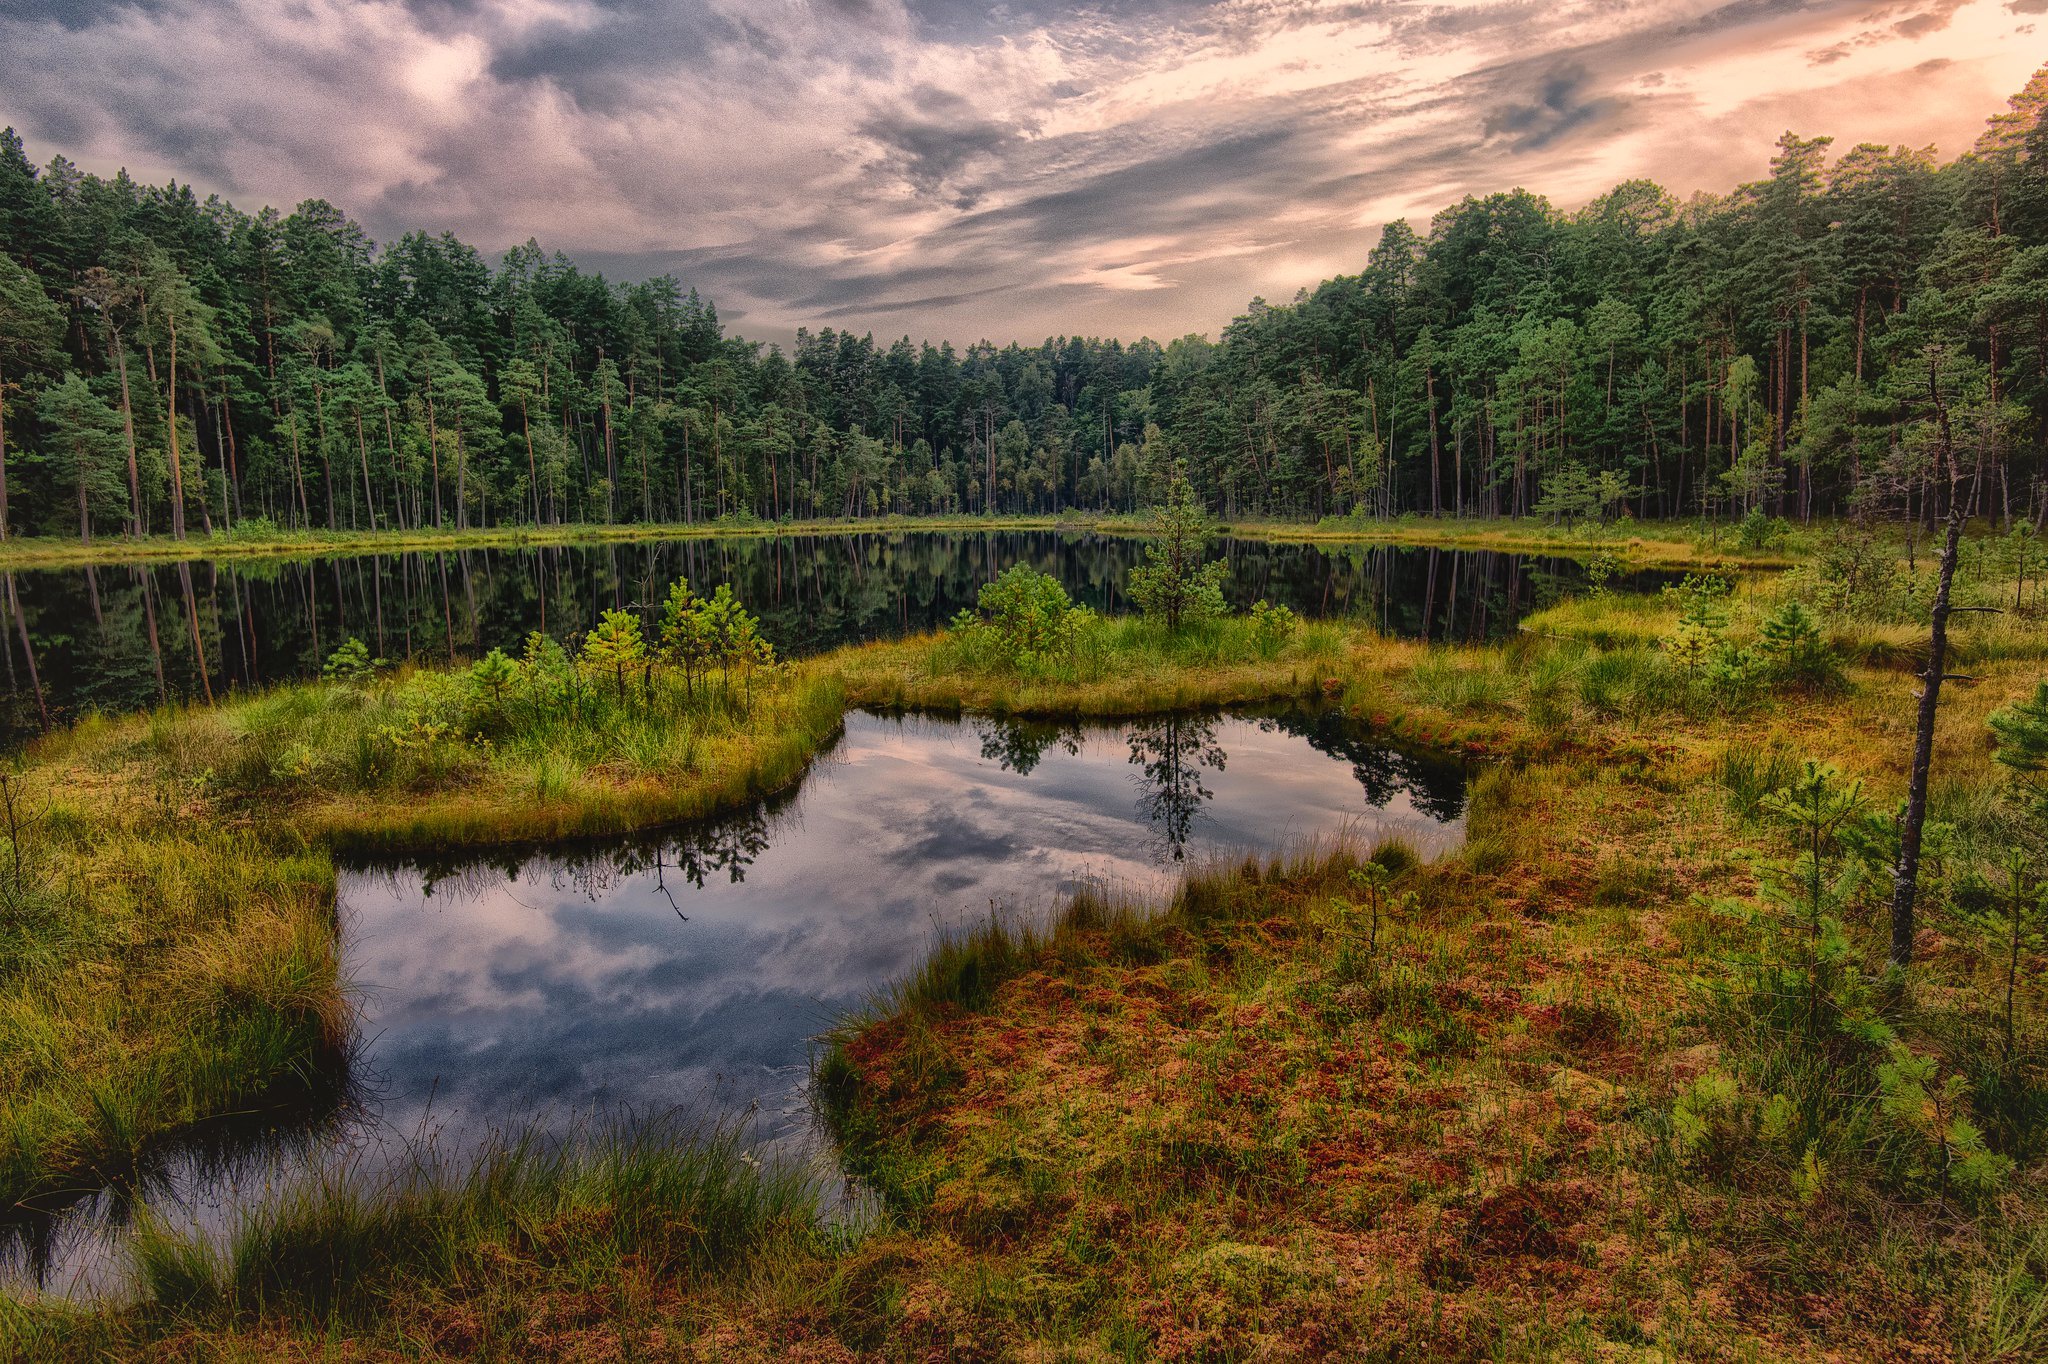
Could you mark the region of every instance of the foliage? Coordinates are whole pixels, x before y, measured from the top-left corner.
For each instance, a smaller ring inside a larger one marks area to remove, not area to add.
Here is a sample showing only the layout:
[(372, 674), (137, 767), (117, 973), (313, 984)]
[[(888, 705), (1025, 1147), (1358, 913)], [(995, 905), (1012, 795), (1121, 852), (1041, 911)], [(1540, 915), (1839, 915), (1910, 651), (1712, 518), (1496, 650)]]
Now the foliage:
[(331, 653), (322, 668), (322, 677), (328, 680), (351, 684), (358, 684), (370, 678), (378, 667), (383, 666), (383, 660), (372, 658), (367, 646), (361, 639), (351, 636)]
[(2031, 697), (1995, 711), (1986, 721), (1997, 741), (1994, 759), (2008, 771), (2020, 803), (2038, 818), (2048, 819), (2048, 678), (2038, 682)]
[(1776, 683), (1795, 686), (1810, 691), (1841, 686), (1844, 679), (1841, 665), (1824, 639), (1812, 614), (1798, 601), (1786, 601), (1760, 624), (1758, 646), (1766, 673)]
[(598, 625), (585, 636), (579, 657), (582, 666), (596, 672), (612, 676), (618, 698), (625, 701), (627, 673), (641, 665), (648, 656), (638, 617), (624, 610), (606, 610), (601, 615)]
[(1756, 901), (1724, 901), (1722, 909), (1746, 921), (1757, 933), (1757, 952), (1743, 962), (1749, 1001), (1760, 1022), (1792, 1032), (1810, 1049), (1829, 1049), (1843, 1039), (1867, 1044), (1888, 1040), (1890, 1032), (1877, 1016), (1844, 921), (1863, 878), (1860, 864), (1846, 856), (1839, 839), (1844, 828), (1861, 813), (1865, 805), (1860, 782), (1845, 779), (1832, 767), (1809, 761), (1789, 785), (1759, 801), (1759, 812), (1788, 835), (1798, 849), (1793, 861), (1761, 860), (1756, 864), (1760, 893)]
[(1761, 508), (1754, 508), (1743, 517), (1737, 528), (1737, 542), (1744, 550), (1759, 551), (1777, 548), (1791, 533), (1791, 525), (1783, 518), (1766, 514)]
[(1162, 621), (1169, 632), (1178, 631), (1184, 624), (1208, 620), (1228, 613), (1221, 592), (1226, 567), (1223, 562), (1201, 560), (1213, 527), (1197, 502), (1183, 466), (1176, 466), (1163, 503), (1151, 515), (1144, 563), (1130, 571), (1126, 591), (1144, 614)]
[(1936, 1060), (1895, 1045), (1891, 1060), (1877, 1067), (1881, 1112), (1889, 1124), (1913, 1143), (1914, 1155), (1907, 1177), (1916, 1181), (1930, 1181), (1942, 1195), (1953, 1191), (1967, 1198), (1980, 1199), (1995, 1194), (2011, 1175), (2015, 1164), (2009, 1156), (1992, 1152), (1985, 1144), (1983, 1132), (1969, 1117), (1968, 1083), (1959, 1073), (1939, 1077)]
[(1090, 628), (1094, 614), (1073, 604), (1058, 579), (1020, 564), (1008, 569), (994, 581), (983, 585), (977, 596), (979, 612), (962, 612), (953, 623), (953, 631), (977, 645), (985, 644), (1005, 666), (1016, 668), (1056, 656), (1071, 656), (1082, 633)]
[(1606, 522), (1613, 511), (1624, 503), (1628, 495), (1628, 488), (1621, 474), (1610, 469), (1594, 473), (1579, 464), (1571, 464), (1543, 478), (1541, 496), (1531, 510), (1535, 516), (1571, 528), (1581, 521)]
[(1261, 657), (1269, 659), (1276, 657), (1296, 632), (1300, 623), (1296, 613), (1284, 606), (1274, 606), (1262, 599), (1254, 603), (1246, 618), (1251, 630), (1254, 647)]

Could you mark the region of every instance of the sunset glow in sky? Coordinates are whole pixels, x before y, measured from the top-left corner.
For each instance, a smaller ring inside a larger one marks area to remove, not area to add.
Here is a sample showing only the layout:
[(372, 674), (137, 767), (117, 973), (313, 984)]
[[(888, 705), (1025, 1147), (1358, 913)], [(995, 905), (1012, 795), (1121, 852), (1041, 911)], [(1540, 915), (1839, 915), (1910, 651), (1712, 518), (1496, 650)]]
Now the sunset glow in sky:
[(452, 230), (492, 255), (531, 236), (617, 278), (672, 271), (713, 299), (735, 331), (779, 340), (804, 323), (963, 341), (1078, 333), (1165, 337), (1216, 329), (1257, 293), (1280, 300), (1328, 275), (1358, 270), (1382, 222), (1405, 215), (1418, 227), (1456, 198), (1524, 184), (1571, 208), (1622, 178), (1652, 177), (1682, 195), (1757, 178), (1780, 131), (1962, 151), (2048, 54), (2048, 0), (1470, 0), (1111, 0), (1080, 6), (905, 0), (11, 0), (0, 11), (0, 111), (40, 161), (60, 152), (93, 171), (189, 181), (249, 209), (327, 197), (382, 240), (413, 227)]

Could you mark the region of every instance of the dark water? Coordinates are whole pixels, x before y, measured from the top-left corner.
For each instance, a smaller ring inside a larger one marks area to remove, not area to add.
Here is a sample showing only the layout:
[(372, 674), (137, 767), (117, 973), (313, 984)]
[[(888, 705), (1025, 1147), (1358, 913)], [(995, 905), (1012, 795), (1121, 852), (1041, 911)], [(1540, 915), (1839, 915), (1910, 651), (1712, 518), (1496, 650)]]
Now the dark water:
[[(339, 896), (346, 969), (359, 998), (359, 1045), (334, 1091), (350, 1096), (339, 1110), (244, 1142), (240, 1159), (222, 1143), (166, 1160), (143, 1195), (159, 1217), (212, 1230), (310, 1164), (341, 1162), (369, 1180), (409, 1159), (421, 1139), (457, 1162), (492, 1134), (586, 1130), (594, 1117), (737, 1124), (762, 1157), (830, 1162), (806, 1095), (814, 1037), (921, 965), (939, 933), (996, 914), (1039, 917), (1084, 883), (1151, 897), (1168, 891), (1187, 864), (1249, 852), (1271, 855), (1314, 840), (1401, 836), (1427, 855), (1459, 837), (1466, 775), (1459, 763), (1392, 750), (1337, 715), (1278, 712), (1172, 719), (1106, 728), (849, 715), (844, 738), (787, 799), (650, 839), (614, 841), (483, 865), (364, 867), (344, 872)], [(14, 1277), (62, 1292), (114, 1292), (121, 1284), (120, 1205), (106, 1193), (17, 1238)]]
[[(678, 575), (705, 589), (725, 581), (762, 617), (766, 635), (786, 656), (937, 627), (974, 602), (979, 586), (1012, 564), (1027, 563), (1058, 576), (1077, 600), (1109, 613), (1123, 610), (1122, 584), (1143, 550), (1135, 539), (1046, 531), (761, 537), (449, 552), (16, 572), (11, 578), (18, 617), (0, 590), (5, 696), (0, 728), (15, 738), (93, 707), (117, 712), (317, 674), (329, 651), (353, 634), (386, 659), (447, 658), (518, 646), (536, 628), (564, 637), (588, 629), (605, 608), (654, 609)], [(1475, 640), (1508, 634), (1525, 615), (1584, 580), (1574, 561), (1478, 551), (1221, 541), (1214, 548), (1231, 565), (1227, 595), (1240, 608), (1262, 597), (1313, 617), (1357, 616), (1399, 636)]]

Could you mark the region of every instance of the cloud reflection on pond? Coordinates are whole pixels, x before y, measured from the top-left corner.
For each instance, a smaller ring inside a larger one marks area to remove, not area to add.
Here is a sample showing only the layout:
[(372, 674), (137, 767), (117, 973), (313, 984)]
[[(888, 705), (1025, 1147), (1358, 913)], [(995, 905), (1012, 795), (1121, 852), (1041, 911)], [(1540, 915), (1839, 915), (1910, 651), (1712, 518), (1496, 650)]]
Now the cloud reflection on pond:
[(407, 867), (347, 874), (342, 889), (349, 970), (362, 992), (365, 1068), (388, 1124), (410, 1130), (429, 1107), (442, 1128), (500, 1128), (603, 1108), (758, 1116), (764, 1139), (799, 1130), (808, 1038), (920, 964), (937, 930), (993, 912), (1041, 914), (1085, 881), (1150, 895), (1168, 891), (1184, 858), (1267, 851), (1348, 828), (1439, 845), (1463, 808), (1458, 769), (1393, 752), (1319, 716), (1180, 717), (1115, 728), (900, 719), (854, 714), (841, 742), (792, 799), (661, 839), (451, 873)]
[[(791, 793), (730, 817), (661, 833), (459, 865), (402, 865), (344, 871), (339, 890), (345, 969), (359, 999), (358, 1044), (332, 1086), (345, 1099), (305, 1113), (298, 1136), (274, 1118), (238, 1151), (181, 1153), (147, 1182), (154, 1216), (219, 1232), (311, 1163), (345, 1163), (368, 1179), (411, 1164), (421, 1139), (454, 1165), (496, 1134), (566, 1135), (621, 1118), (740, 1125), (755, 1144), (806, 1159), (824, 1154), (805, 1097), (813, 1037), (920, 966), (939, 932), (993, 913), (1043, 915), (1084, 882), (1162, 898), (1190, 863), (1246, 853), (1273, 854), (1312, 838), (1398, 834), (1428, 853), (1456, 838), (1465, 800), (1461, 765), (1391, 750), (1339, 716), (1287, 712), (1261, 716), (1186, 716), (1110, 727), (848, 715), (844, 736)], [(120, 1282), (118, 1201), (101, 1195), (41, 1221), (25, 1257), (30, 1277), (90, 1294)]]

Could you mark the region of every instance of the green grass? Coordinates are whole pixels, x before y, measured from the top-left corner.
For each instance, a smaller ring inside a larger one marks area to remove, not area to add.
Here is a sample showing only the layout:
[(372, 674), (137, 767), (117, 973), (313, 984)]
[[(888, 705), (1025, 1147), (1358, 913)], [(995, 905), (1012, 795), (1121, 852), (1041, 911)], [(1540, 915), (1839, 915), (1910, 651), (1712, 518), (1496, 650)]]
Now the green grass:
[[(1957, 832), (1925, 920), (1936, 936), (1889, 1018), (1915, 1050), (1962, 1079), (1975, 1120), (2023, 1169), (1990, 1203), (1949, 1197), (1876, 1095), (1878, 1052), (1816, 1067), (1744, 981), (1773, 941), (1725, 904), (1755, 899), (1755, 864), (1733, 850), (1785, 855), (1762, 804), (1802, 756), (1826, 757), (1861, 778), (1884, 809), (1904, 786), (1911, 690), (1879, 643), (1910, 647), (1912, 624), (1834, 608), (1812, 580), (1746, 578), (1727, 608), (1726, 638), (1753, 649), (1762, 620), (1789, 596), (1811, 604), (1847, 673), (1839, 688), (1785, 679), (1712, 686), (1674, 660), (1670, 601), (1600, 596), (1561, 605), (1505, 646), (1454, 648), (1380, 639), (1359, 626), (1304, 626), (1277, 642), (1225, 621), (1171, 639), (1141, 621), (1098, 622), (1072, 647), (1018, 660), (955, 636), (862, 647), (801, 665), (742, 711), (592, 700), (573, 722), (477, 713), (478, 697), (437, 672), (299, 689), (131, 722), (98, 721), (38, 752), (27, 777), (54, 800), (37, 845), (79, 849), (38, 895), (95, 871), (97, 888), (2, 926), (24, 985), (0, 1017), (9, 1085), (43, 1086), (53, 1114), (91, 1114), (103, 1163), (170, 1112), (115, 1103), (130, 1048), (198, 1093), (245, 1062), (287, 1073), (291, 1046), (162, 1036), (237, 999), (279, 1018), (331, 997), (292, 934), (221, 904), (283, 895), (212, 859), (297, 860), (308, 913), (323, 912), (324, 850), (356, 826), (372, 837), (490, 840), (552, 821), (615, 828), (688, 796), (708, 806), (762, 784), (778, 753), (798, 771), (849, 704), (1074, 717), (1317, 695), (1401, 738), (1489, 754), (1471, 784), (1465, 847), (1430, 864), (1389, 847), (1376, 911), (1354, 848), (1200, 870), (1160, 904), (1083, 893), (1042, 926), (993, 920), (944, 939), (920, 971), (834, 1034), (815, 1074), (819, 1099), (886, 1214), (864, 1240), (832, 1241), (730, 1149), (650, 1138), (645, 1159), (510, 1146), (472, 1171), (305, 1189), (216, 1249), (143, 1230), (144, 1302), (99, 1314), (0, 1305), (0, 1352), (59, 1355), (290, 1353), (831, 1355), (1247, 1358), (1383, 1352), (1429, 1357), (1875, 1357), (1903, 1338), (1956, 1358), (2028, 1358), (2048, 1344), (2040, 1170), (2048, 1113), (2036, 1057), (2009, 1063), (1990, 1040), (1989, 963), (1966, 929), (1934, 908), (2005, 838), (1983, 716), (2031, 685), (2041, 656), (2024, 623), (1971, 622), (1980, 682), (1943, 692), (1934, 812)], [(1879, 892), (1867, 889), (1842, 928), (1871, 980), (1882, 955)], [(157, 883), (187, 887), (156, 954), (131, 952)], [(113, 1019), (86, 1049), (101, 1088), (60, 1073), (94, 1008)], [(2021, 1033), (2048, 1036), (2048, 1013), (2030, 974)], [(429, 744), (377, 746), (417, 722), (449, 726)], [(470, 810), (409, 830), (422, 806)], [(1989, 568), (1971, 593), (2005, 591)]]
[(143, 1211), (132, 1242), (142, 1308), (131, 1313), (86, 1315), (60, 1309), (0, 1308), (0, 1352), (14, 1358), (143, 1354), (167, 1338), (232, 1341), (237, 1330), (285, 1324), (300, 1334), (364, 1333), (395, 1346), (427, 1344), (517, 1357), (534, 1347), (526, 1329), (538, 1305), (606, 1299), (605, 1319), (627, 1328), (651, 1326), (661, 1297), (754, 1272), (766, 1260), (802, 1263), (817, 1259), (830, 1245), (815, 1179), (794, 1166), (756, 1161), (735, 1134), (678, 1131), (656, 1121), (551, 1143), (529, 1138), (504, 1141), (461, 1170), (422, 1161), (383, 1180), (367, 1180), (347, 1168), (308, 1176), (248, 1212), (224, 1242), (175, 1230)]
[(1300, 624), (1281, 641), (1263, 636), (1242, 617), (1196, 623), (1174, 636), (1155, 623), (1131, 617), (1094, 621), (1067, 649), (1018, 660), (953, 633), (842, 650), (826, 662), (843, 680), (849, 704), (879, 708), (1028, 716), (1116, 718), (1312, 695), (1337, 678), (1361, 650), (1402, 649), (1361, 626), (1322, 622)]
[(333, 872), (324, 854), (267, 834), (143, 815), (130, 822), (104, 819), (72, 797), (29, 784), (26, 801), (46, 811), (19, 876), (8, 866), (0, 930), (0, 1207), (32, 1203), (103, 1184), (130, 1185), (156, 1154), (197, 1127), (230, 1114), (298, 1108), (331, 1088), (349, 1042), (352, 1021), (341, 995), (332, 919)]

